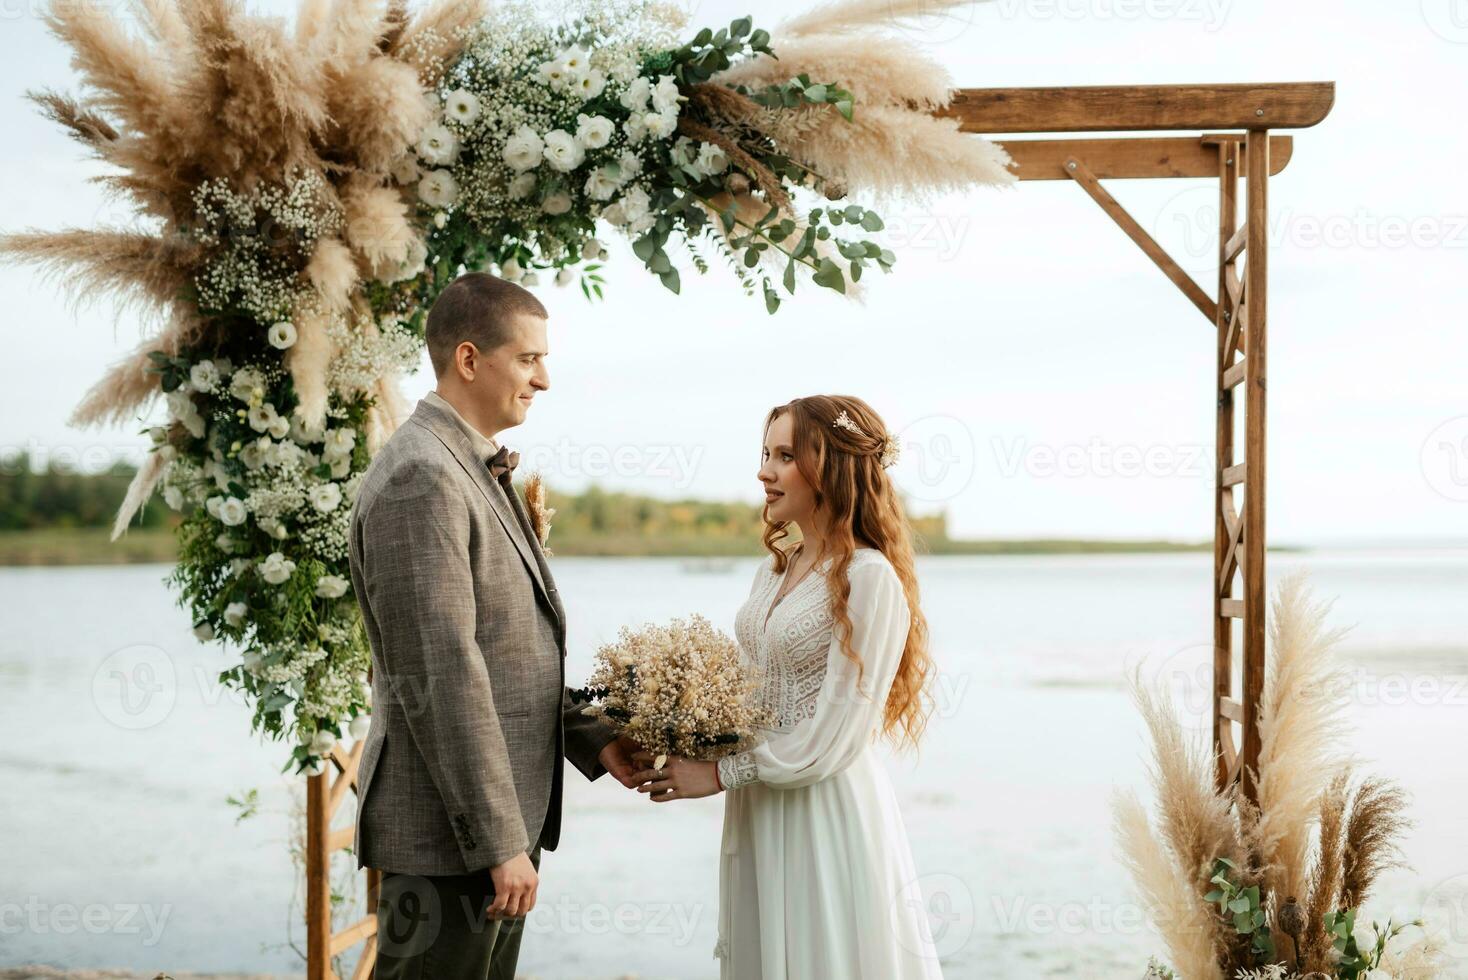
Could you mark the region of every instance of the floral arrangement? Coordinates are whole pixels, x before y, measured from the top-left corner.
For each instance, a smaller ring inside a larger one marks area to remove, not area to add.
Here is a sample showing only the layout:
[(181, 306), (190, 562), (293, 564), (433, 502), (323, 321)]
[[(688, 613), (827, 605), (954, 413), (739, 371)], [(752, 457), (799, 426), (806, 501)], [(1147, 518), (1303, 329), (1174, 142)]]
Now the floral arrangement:
[(1394, 942), (1409, 927), (1423, 928), (1423, 922), (1372, 924), (1369, 938), (1358, 930), (1358, 917), (1381, 873), (1400, 862), (1398, 842), (1406, 825), (1404, 794), (1393, 784), (1377, 777), (1358, 778), (1340, 744), (1345, 733), (1333, 647), (1344, 631), (1324, 628), (1327, 605), (1310, 602), (1302, 573), (1294, 573), (1279, 585), (1270, 626), (1271, 649), (1260, 712), (1260, 757), (1256, 806), (1238, 793), (1236, 785), (1223, 794), (1214, 789), (1214, 756), (1186, 734), (1163, 691), (1150, 689), (1134, 676), (1133, 696), (1152, 736), (1152, 776), (1158, 798), (1156, 826), (1134, 794), (1119, 794), (1113, 804), (1120, 854), (1151, 910), (1178, 972), (1154, 959), (1145, 976), (1197, 980), (1422, 980), (1442, 974), (1444, 948), (1440, 939), (1424, 931), (1411, 942)]
[[(135, 207), (132, 227), (17, 232), (0, 238), (0, 254), (61, 274), (78, 299), (112, 292), (144, 313), (145, 338), (86, 395), (73, 424), (142, 423), (155, 448), (131, 485), (114, 527), (115, 538), (155, 490), (182, 515), (179, 562), (171, 578), (201, 640), (223, 642), (236, 659), (219, 678), (247, 695), (257, 731), (296, 742), (286, 767), (318, 774), (338, 737), (363, 732), (370, 707), (369, 655), (350, 581), (345, 542), (354, 494), (373, 455), (407, 413), (396, 380), (420, 362), (425, 313), (442, 288), (465, 270), (485, 268), (532, 287), (543, 272), (601, 298), (606, 248), (595, 234), (605, 226), (628, 236), (636, 258), (674, 292), (681, 284), (670, 243), (682, 241), (700, 272), (709, 267), (697, 244), (710, 241), (772, 313), (805, 273), (818, 285), (849, 293), (866, 268), (891, 269), (895, 257), (876, 240), (882, 219), (860, 204), (832, 205), (852, 190), (885, 197), (1014, 182), (1004, 150), (931, 115), (952, 97), (947, 75), (918, 47), (882, 32), (895, 19), (932, 13), (929, 0), (847, 0), (786, 21), (773, 37), (744, 18), (680, 42), (681, 14), (649, 0), (575, 4), (554, 22), (523, 1), (489, 11), (485, 0), (437, 0), (412, 13), (404, 0), (304, 0), (294, 23), (250, 14), (233, 0), (155, 0), (122, 17), (102, 5), (58, 2), (43, 14), (52, 32), (71, 48), (83, 93), (32, 92), (32, 99), (106, 168), (100, 182)], [(809, 193), (818, 205), (802, 212), (795, 195)], [(161, 399), (165, 418), (147, 418)]]
[(578, 701), (596, 701), (582, 711), (605, 718), (655, 756), (654, 767), (661, 769), (669, 754), (710, 761), (748, 748), (769, 719), (755, 702), (756, 681), (749, 675), (734, 641), (696, 614), (688, 620), (676, 619), (666, 626), (649, 625), (638, 631), (623, 628), (617, 642), (600, 647), (587, 687), (571, 695)]

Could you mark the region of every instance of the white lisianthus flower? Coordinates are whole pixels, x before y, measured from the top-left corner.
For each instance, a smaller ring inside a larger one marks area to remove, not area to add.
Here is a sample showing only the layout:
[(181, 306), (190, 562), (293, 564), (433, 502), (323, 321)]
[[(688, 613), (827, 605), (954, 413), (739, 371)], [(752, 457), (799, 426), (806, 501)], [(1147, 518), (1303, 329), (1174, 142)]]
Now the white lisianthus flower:
[(349, 735), (355, 740), (359, 740), (365, 738), (370, 730), (371, 715), (358, 715), (352, 719), (349, 725)]
[(693, 141), (687, 137), (678, 137), (670, 151), (670, 160), (676, 165), (682, 167), (692, 166), (697, 157)]
[(538, 166), (542, 159), (544, 143), (540, 136), (529, 125), (522, 125), (506, 142), (502, 155), (502, 160), (517, 172), (529, 171)]
[(313, 736), (310, 743), (310, 750), (314, 755), (323, 756), (330, 752), (337, 742), (337, 737), (331, 731), (318, 731)]
[(581, 252), (583, 257), (589, 260), (593, 260), (601, 256), (605, 250), (601, 242), (598, 239), (592, 238), (586, 241), (582, 246)]
[(605, 74), (593, 67), (574, 83), (574, 90), (578, 92), (583, 101), (587, 101), (597, 98), (606, 88), (606, 79)]
[(626, 88), (618, 98), (621, 105), (635, 115), (645, 110), (651, 94), (651, 82), (645, 77), (638, 75)]
[(221, 533), (215, 538), (214, 543), (217, 549), (226, 554), (232, 553), (234, 549), (234, 540), (226, 533)]
[(340, 504), (342, 500), (341, 488), (335, 483), (324, 483), (310, 488), (307, 493), (308, 498), (313, 506), (322, 513), (329, 513), (335, 510)]
[(480, 103), (477, 97), (470, 91), (463, 89), (458, 89), (449, 93), (445, 98), (445, 115), (464, 124), (473, 123), (480, 115)]
[(236, 372), (231, 380), (230, 389), (231, 395), (240, 401), (249, 402), (263, 398), (264, 392), (264, 377), (258, 370), (252, 367), (245, 367)]
[(349, 583), (345, 578), (334, 575), (323, 575), (318, 579), (315, 591), (317, 597), (333, 599), (339, 598), (345, 595), (349, 587)]
[(225, 498), (219, 495), (207, 497), (205, 504), (206, 513), (217, 520), (219, 517), (219, 510)]
[(351, 468), (351, 459), (350, 455), (332, 459), (328, 461), (330, 476), (334, 479), (340, 480), (346, 478), (350, 472)]
[(420, 137), (417, 147), (420, 157), (432, 166), (444, 166), (453, 164), (457, 158), (459, 150), (459, 140), (452, 130), (441, 123), (434, 123), (429, 126)]
[(233, 527), (238, 526), (244, 523), (248, 515), (245, 503), (236, 497), (229, 497), (220, 502), (217, 517), (224, 526)]
[(242, 602), (234, 602), (227, 605), (223, 614), (223, 618), (228, 625), (234, 628), (239, 628), (244, 624), (248, 611), (248, 606)]
[(590, 116), (583, 114), (578, 114), (575, 138), (585, 149), (598, 149), (607, 145), (613, 134), (615, 127), (611, 120), (602, 115)]
[(289, 436), (290, 426), (289, 420), (281, 416), (277, 415), (272, 421), (268, 428), (268, 434), (278, 440), (284, 440)]
[(278, 416), (272, 403), (266, 402), (252, 405), (247, 414), (247, 421), (251, 428), (258, 432), (266, 432)]
[(584, 150), (575, 137), (563, 130), (557, 129), (545, 134), (543, 155), (547, 162), (556, 170), (562, 172), (570, 172), (582, 163), (585, 157)]
[[(268, 450), (271, 444), (268, 436), (264, 436), (259, 440), (253, 440), (240, 450), (239, 457), (249, 471), (258, 470), (266, 461), (268, 457)], [(261, 439), (266, 444), (261, 446)]]
[(170, 485), (164, 488), (163, 495), (166, 505), (171, 509), (177, 511), (182, 510), (185, 502), (183, 493), (178, 487)]
[(348, 501), (355, 501), (362, 481), (365, 476), (365, 470), (352, 476), (343, 486), (343, 491), (345, 496)]
[(647, 192), (639, 186), (633, 186), (626, 191), (620, 201), (623, 212), (629, 222), (634, 222), (648, 216), (651, 202)]
[(342, 427), (327, 431), (324, 440), (325, 447), (323, 452), (324, 458), (331, 459), (349, 456), (354, 448), (356, 435), (355, 430), (350, 427)]
[(267, 332), (267, 339), (272, 346), (281, 350), (288, 349), (294, 345), (297, 339), (297, 330), (290, 321), (281, 321), (272, 325)]
[(535, 174), (531, 172), (526, 172), (518, 175), (509, 182), (508, 189), (508, 194), (511, 199), (518, 200), (527, 197), (535, 188), (537, 181)]
[(596, 169), (588, 178), (584, 186), (585, 193), (595, 200), (606, 201), (611, 199), (621, 185), (618, 176), (616, 168), (611, 166), (603, 166)]
[(539, 77), (555, 91), (562, 91), (567, 83), (570, 72), (565, 63), (559, 57), (540, 64), (538, 71)]
[(220, 373), (214, 362), (210, 360), (203, 360), (191, 366), (190, 371), (190, 383), (195, 390), (208, 393), (214, 391), (220, 380)]
[(651, 102), (654, 109), (661, 113), (671, 113), (676, 116), (681, 97), (674, 77), (670, 75), (662, 75), (651, 93)]
[(242, 665), (247, 672), (253, 675), (258, 672), (263, 662), (263, 655), (257, 650), (252, 649), (245, 652), (242, 657)]
[(578, 45), (572, 45), (560, 52), (557, 59), (565, 69), (567, 75), (574, 78), (579, 78), (589, 70), (590, 51)]
[(673, 134), (676, 128), (677, 120), (676, 114), (665, 112), (648, 112), (643, 117), (646, 133), (656, 139), (665, 139)]
[(213, 640), (215, 636), (214, 630), (211, 624), (206, 621), (195, 626), (193, 632), (197, 639), (206, 642)]
[(641, 142), (647, 135), (647, 129), (645, 121), (645, 114), (641, 112), (635, 112), (623, 123), (623, 130), (629, 141), (634, 144)]
[(512, 282), (518, 281), (523, 276), (523, 269), (515, 258), (512, 257), (501, 264), (500, 277)]
[(456, 201), (459, 193), (458, 185), (452, 174), (447, 169), (436, 169), (425, 175), (418, 184), (418, 195), (422, 201), (432, 207), (448, 207)]
[(294, 562), (284, 557), (283, 553), (277, 551), (269, 554), (260, 564), (259, 568), (261, 576), (268, 584), (279, 585), (287, 581), (295, 571), (296, 566)]
[(555, 283), (559, 286), (564, 286), (568, 285), (575, 280), (575, 273), (571, 268), (566, 267), (559, 269), (555, 277)]
[(634, 153), (630, 151), (625, 151), (618, 157), (619, 175), (619, 180), (624, 183), (633, 179), (642, 173), (643, 165), (641, 159)]
[(701, 144), (695, 165), (705, 176), (712, 176), (723, 172), (729, 165), (729, 159), (725, 150), (716, 144), (705, 142)]
[(292, 413), (290, 421), (290, 434), (292, 439), (301, 444), (309, 444), (323, 441), (325, 435), (324, 422), (308, 426), (302, 414), (298, 410)]
[(542, 199), (542, 210), (549, 214), (554, 215), (564, 214), (570, 210), (572, 205), (571, 197), (563, 192), (556, 192)]
[(433, 215), (433, 223), (436, 228), (442, 229), (446, 226), (448, 218), (447, 212), (440, 210)]
[(407, 186), (414, 184), (420, 179), (422, 171), (417, 158), (411, 154), (406, 154), (391, 167), (391, 174), (394, 180), (400, 185)]

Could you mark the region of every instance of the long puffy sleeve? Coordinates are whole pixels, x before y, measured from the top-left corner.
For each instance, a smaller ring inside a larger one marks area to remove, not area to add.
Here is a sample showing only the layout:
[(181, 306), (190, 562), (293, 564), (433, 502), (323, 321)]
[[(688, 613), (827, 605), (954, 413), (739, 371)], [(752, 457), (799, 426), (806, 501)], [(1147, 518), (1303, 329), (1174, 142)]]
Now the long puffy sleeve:
[(786, 732), (772, 734), (767, 741), (753, 748), (718, 761), (720, 783), (729, 791), (756, 781), (775, 788), (798, 788), (826, 779), (850, 765), (880, 729), (886, 702), (904, 647), (911, 618), (900, 580), (885, 559), (852, 564), (848, 572), (851, 584), (848, 607), (852, 625), (852, 646), (866, 668), (858, 691), (856, 665), (843, 653), (839, 627), (833, 624), (825, 674), (813, 716), (803, 720)]

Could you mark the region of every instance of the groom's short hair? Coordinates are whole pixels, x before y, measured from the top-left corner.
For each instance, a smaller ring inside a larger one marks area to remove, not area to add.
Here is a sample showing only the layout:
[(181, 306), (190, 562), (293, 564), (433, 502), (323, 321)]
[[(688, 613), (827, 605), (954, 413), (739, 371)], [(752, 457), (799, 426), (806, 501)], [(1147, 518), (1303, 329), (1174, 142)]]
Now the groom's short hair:
[(471, 342), (482, 352), (489, 352), (508, 342), (512, 323), (517, 316), (526, 314), (548, 319), (548, 311), (533, 294), (517, 284), (484, 272), (471, 272), (458, 277), (438, 295), (428, 314), (425, 338), (435, 376), (440, 377), (447, 371), (456, 348), (465, 341)]

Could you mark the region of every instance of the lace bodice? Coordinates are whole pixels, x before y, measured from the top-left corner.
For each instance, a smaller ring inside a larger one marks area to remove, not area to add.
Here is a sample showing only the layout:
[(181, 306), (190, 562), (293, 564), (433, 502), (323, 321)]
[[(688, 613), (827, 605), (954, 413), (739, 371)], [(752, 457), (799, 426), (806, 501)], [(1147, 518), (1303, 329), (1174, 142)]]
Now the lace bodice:
[[(749, 596), (736, 615), (735, 632), (743, 656), (758, 680), (757, 699), (772, 719), (766, 731), (771, 735), (790, 733), (799, 723), (814, 717), (828, 669), (833, 633), (829, 590), (825, 577), (833, 561), (826, 558), (771, 608), (785, 579), (773, 571), (773, 557), (759, 567)], [(742, 751), (719, 762), (720, 777), (726, 788), (742, 785), (758, 778), (754, 753)], [(854, 581), (860, 570), (870, 565), (883, 565), (895, 581), (885, 556), (873, 548), (856, 549), (848, 568), (848, 577)]]

